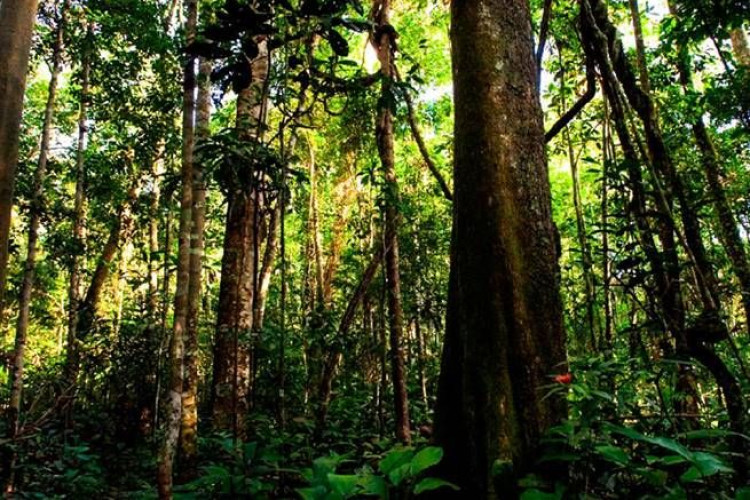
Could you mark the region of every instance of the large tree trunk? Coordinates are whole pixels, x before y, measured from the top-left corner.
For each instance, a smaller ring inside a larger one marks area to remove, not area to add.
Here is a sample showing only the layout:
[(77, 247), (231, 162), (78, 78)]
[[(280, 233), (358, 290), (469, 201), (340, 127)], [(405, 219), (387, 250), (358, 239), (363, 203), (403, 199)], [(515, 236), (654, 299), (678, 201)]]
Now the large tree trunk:
[[(173, 464), (181, 426), (182, 400), (184, 369), (184, 341), (187, 329), (188, 313), (188, 300), (190, 281), (190, 242), (192, 215), (194, 126), (195, 96), (195, 58), (188, 54), (184, 69), (183, 92), (181, 194), (178, 245), (177, 280), (174, 302), (174, 316), (172, 334), (169, 350), (169, 379), (165, 405), (164, 436), (159, 449), (157, 480), (159, 499), (172, 499)], [(186, 44), (190, 45), (195, 38), (197, 21), (197, 0), (187, 0)]]
[(394, 119), (389, 100), (393, 98), (393, 83), (395, 75), (394, 55), (395, 44), (389, 18), (390, 10), (390, 0), (374, 0), (372, 14), (376, 29), (370, 41), (377, 51), (383, 80), (381, 92), (382, 97), (376, 123), (376, 137), (379, 155), (385, 178), (385, 263), (388, 293), (388, 304), (391, 366), (393, 382), (396, 437), (401, 441), (407, 443), (411, 442), (409, 411), (403, 345), (403, 316), (400, 283), (400, 267), (398, 237), (399, 217), (399, 189), (395, 169), (394, 144)]
[(4, 295), (6, 284), (8, 257), (8, 247), (16, 168), (18, 157), (19, 135), (22, 116), (27, 71), (30, 53), (31, 41), (37, 9), (37, 0), (3, 0), (0, 4), (0, 97), (0, 173), (0, 313), (4, 307)]
[[(247, 180), (249, 184), (228, 186), (228, 203), (217, 317), (217, 326), (214, 345), (213, 379), (211, 392), (213, 427), (218, 430), (230, 430), (241, 437), (246, 433), (243, 419), (247, 412), (252, 386), (252, 352), (250, 339), (253, 326), (257, 255), (259, 238), (256, 234), (260, 222), (259, 203), (260, 193), (252, 184), (253, 180)], [(252, 79), (250, 85), (241, 91), (237, 99), (236, 127), (240, 138), (248, 141), (259, 140), (264, 120), (265, 95), (269, 66), (268, 46), (266, 40), (258, 40), (259, 55), (250, 62)], [(251, 175), (257, 179), (258, 172)]]
[[(535, 67), (531, 40), (529, 4), (526, 0), (460, 0), (451, 4), (452, 23), (451, 30), (455, 112), (454, 206), (447, 325), (436, 411), (435, 438), (446, 452), (441, 467), (445, 477), (463, 488), (456, 498), (495, 498), (512, 494), (516, 478), (522, 476), (533, 464), (542, 433), (566, 416), (564, 400), (546, 396), (543, 388), (551, 374), (564, 369), (565, 354), (559, 284), (541, 108), (535, 89)], [(507, 473), (495, 474), (496, 463)]]
[[(184, 480), (192, 479), (196, 472), (198, 408), (198, 323), (200, 306), (201, 278), (204, 248), (206, 188), (201, 158), (196, 158), (193, 163), (192, 208), (192, 223), (190, 241), (190, 271), (188, 301), (187, 333), (185, 341), (185, 370), (182, 399), (182, 417), (180, 439), (180, 451), (181, 475)], [(212, 70), (212, 62), (201, 58), (200, 64), (195, 136), (198, 141), (207, 139), (209, 135), (210, 107), (210, 74)]]
[(14, 437), (18, 429), (18, 422), (21, 406), (25, 349), (28, 330), (32, 291), (33, 291), (39, 228), (44, 205), (43, 194), (44, 182), (46, 178), (48, 155), (53, 126), (58, 80), (62, 65), (63, 40), (70, 0), (64, 0), (61, 6), (53, 51), (53, 60), (41, 136), (39, 157), (34, 179), (34, 188), (30, 202), (30, 216), (28, 232), (27, 254), (24, 269), (24, 273), (19, 300), (15, 343), (13, 372), (11, 378), (11, 395), (8, 410), (9, 424), (9, 436)]

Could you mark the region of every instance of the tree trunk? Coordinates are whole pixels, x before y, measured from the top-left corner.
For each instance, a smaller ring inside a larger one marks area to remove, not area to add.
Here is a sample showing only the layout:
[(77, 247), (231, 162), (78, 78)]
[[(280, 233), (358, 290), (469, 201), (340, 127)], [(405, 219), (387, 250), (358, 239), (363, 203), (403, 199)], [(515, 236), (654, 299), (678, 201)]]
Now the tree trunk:
[[(324, 364), (318, 387), (318, 405), (316, 417), (316, 433), (318, 437), (324, 428), (331, 397), (333, 382), (343, 355), (342, 342), (337, 342), (336, 347), (329, 352)], [(378, 251), (365, 270), (359, 283), (348, 303), (339, 325), (338, 334), (342, 338), (346, 336), (353, 322), (357, 308), (364, 298), (375, 276), (383, 257), (382, 251)]]
[(636, 57), (641, 89), (645, 94), (651, 94), (651, 88), (645, 52), (645, 45), (643, 39), (641, 17), (639, 7), (638, 0), (628, 0), (631, 14), (631, 21), (633, 26), (636, 48)]
[[(184, 346), (184, 375), (182, 401), (182, 416), (180, 438), (180, 449), (181, 479), (188, 481), (194, 478), (196, 473), (198, 408), (198, 345), (200, 300), (204, 244), (206, 189), (201, 158), (194, 158), (193, 164), (192, 203), (192, 222), (190, 240), (190, 255), (187, 324), (187, 333)], [(200, 58), (199, 69), (199, 80), (195, 129), (195, 137), (198, 142), (209, 137), (210, 113), (210, 76), (212, 69), (212, 62)]]
[(37, 10), (37, 0), (3, 0), (0, 4), (0, 94), (1, 98), (0, 103), (0, 311), (4, 310), (4, 294), (6, 286), (11, 215), (13, 200), (16, 167), (18, 160), (19, 137), (31, 44)]
[[(250, 337), (253, 327), (255, 286), (258, 238), (256, 234), (259, 224), (259, 191), (251, 184), (229, 186), (226, 226), (224, 241), (214, 350), (213, 377), (211, 392), (213, 427), (218, 430), (230, 430), (240, 437), (245, 435), (245, 427), (242, 419), (246, 415), (252, 387), (252, 354)], [(258, 45), (259, 55), (250, 62), (252, 79), (249, 86), (241, 91), (237, 99), (236, 127), (240, 138), (248, 141), (259, 140), (264, 121), (265, 93), (268, 74), (268, 49), (266, 40), (259, 40)]]
[[(66, 379), (71, 386), (75, 383), (74, 376), (74, 361), (77, 355), (77, 334), (79, 303), (81, 298), (81, 258), (86, 256), (85, 231), (86, 200), (85, 189), (85, 157), (87, 134), (87, 114), (89, 94), (89, 78), (91, 59), (91, 52), (85, 49), (82, 56), (81, 83), (78, 122), (78, 139), (76, 153), (76, 182), (74, 204), (73, 239), (75, 247), (72, 255), (68, 289), (69, 309), (66, 361)], [(89, 24), (87, 29), (90, 35), (93, 26)]]
[(30, 203), (30, 214), (26, 260), (18, 307), (13, 368), (11, 378), (11, 395), (8, 409), (9, 427), (9, 435), (12, 439), (16, 435), (21, 407), (21, 399), (26, 341), (28, 331), (31, 300), (33, 290), (39, 227), (44, 205), (43, 196), (50, 142), (52, 133), (59, 75), (62, 67), (63, 40), (70, 0), (64, 0), (61, 5), (53, 52), (53, 60), (41, 136), (39, 157), (34, 179), (34, 187)]
[(389, 18), (390, 10), (390, 0), (375, 0), (373, 4), (372, 15), (376, 30), (371, 37), (371, 42), (377, 51), (383, 80), (381, 92), (381, 100), (376, 123), (376, 137), (379, 155), (385, 178), (385, 207), (384, 211), (385, 227), (385, 263), (388, 293), (388, 305), (391, 366), (394, 392), (395, 432), (397, 438), (404, 443), (411, 442), (409, 412), (403, 346), (403, 316), (400, 283), (400, 270), (398, 236), (399, 218), (399, 189), (395, 169), (394, 146), (394, 118), (390, 103), (394, 98), (393, 93), (395, 44)]
[[(718, 309), (720, 305), (715, 276), (700, 234), (700, 224), (688, 195), (687, 190), (675, 166), (663, 140), (656, 113), (656, 109), (651, 98), (636, 85), (635, 77), (627, 59), (616, 29), (610, 21), (604, 4), (599, 0), (588, 0), (592, 24), (600, 35), (606, 37), (609, 56), (611, 64), (629, 102), (642, 122), (650, 159), (658, 175), (678, 201), (684, 236), (678, 233), (692, 264), (694, 265), (702, 301), (706, 309)], [(663, 196), (661, 192), (657, 201), (666, 206), (670, 201), (668, 197)], [(670, 216), (667, 221), (671, 224), (672, 230), (677, 231)], [(663, 210), (668, 213), (671, 207), (665, 206)]]
[[(733, 270), (740, 284), (741, 300), (745, 311), (746, 327), (750, 332), (750, 270), (744, 245), (740, 237), (736, 220), (723, 186), (723, 172), (718, 156), (702, 116), (698, 116), (692, 126), (693, 135), (701, 155), (702, 164), (717, 217), (719, 221), (719, 237), (733, 266)], [(690, 92), (694, 90), (688, 52), (685, 47), (678, 47), (678, 60), (677, 67), (681, 84), (686, 92)], [(672, 15), (677, 16), (671, 1), (669, 7)]]
[[(169, 351), (169, 379), (165, 405), (164, 436), (160, 445), (158, 460), (157, 482), (159, 499), (172, 499), (173, 465), (181, 424), (183, 380), (184, 374), (184, 342), (187, 330), (188, 312), (188, 300), (190, 281), (190, 242), (192, 215), (194, 124), (195, 100), (195, 58), (188, 54), (184, 69), (183, 92), (181, 193), (178, 244), (177, 281), (174, 302), (174, 319)], [(197, 0), (187, 0), (186, 45), (190, 45), (195, 38), (197, 21)]]
[(279, 223), (281, 215), (278, 203), (277, 206), (272, 208), (268, 225), (266, 240), (261, 267), (258, 277), (258, 284), (253, 305), (253, 327), (256, 332), (262, 331), (265, 317), (265, 313), (270, 283), (274, 268), (275, 259), (278, 252), (278, 239)]
[(435, 440), (446, 451), (441, 467), (444, 477), (463, 488), (456, 498), (496, 498), (514, 493), (515, 479), (524, 475), (533, 464), (543, 432), (566, 415), (564, 399), (546, 396), (542, 387), (548, 383), (550, 374), (564, 369), (565, 356), (559, 283), (541, 107), (535, 89), (535, 69), (529, 8), (527, 0), (463, 0), (451, 4), (451, 39), (454, 82), (455, 136), (453, 226), (446, 335), (439, 384), (435, 426)]

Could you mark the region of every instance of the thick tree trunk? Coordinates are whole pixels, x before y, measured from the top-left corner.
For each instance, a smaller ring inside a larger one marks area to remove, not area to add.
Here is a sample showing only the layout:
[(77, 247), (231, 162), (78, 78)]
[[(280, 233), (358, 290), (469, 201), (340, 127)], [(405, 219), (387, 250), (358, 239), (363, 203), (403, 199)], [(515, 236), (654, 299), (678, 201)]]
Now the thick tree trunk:
[[(217, 325), (213, 352), (214, 356), (211, 401), (214, 428), (218, 430), (230, 430), (241, 437), (245, 434), (244, 416), (247, 412), (252, 386), (252, 364), (251, 334), (253, 327), (257, 256), (259, 237), (255, 234), (259, 226), (259, 192), (253, 185), (229, 185), (228, 203), (217, 317)], [(250, 62), (252, 79), (250, 85), (241, 91), (237, 99), (236, 127), (240, 138), (246, 140), (259, 140), (264, 121), (265, 93), (268, 74), (268, 49), (266, 40), (258, 40), (259, 55)]]
[[(198, 334), (204, 242), (206, 189), (201, 158), (194, 158), (193, 164), (192, 205), (192, 222), (190, 240), (190, 272), (188, 297), (187, 330), (184, 347), (184, 375), (182, 401), (183, 405), (180, 438), (180, 449), (181, 479), (190, 480), (196, 475), (198, 407)], [(212, 69), (212, 62), (201, 58), (199, 65), (199, 81), (195, 129), (196, 141), (206, 140), (209, 136), (210, 108), (210, 76)]]
[(37, 11), (37, 0), (3, 0), (0, 4), (0, 97), (0, 173), (0, 311), (4, 310), (4, 296), (6, 285), (9, 237), (16, 167), (18, 159), (19, 137), (32, 35)]
[(451, 31), (455, 112), (454, 207), (447, 325), (436, 411), (435, 439), (446, 451), (441, 467), (445, 477), (463, 488), (456, 498), (496, 498), (513, 494), (516, 480), (533, 465), (541, 434), (566, 416), (564, 399), (545, 396), (543, 388), (554, 373), (564, 369), (565, 354), (559, 284), (541, 108), (535, 89), (535, 69), (529, 8), (527, 0), (462, 0), (451, 3), (452, 24)]
[(14, 359), (11, 381), (11, 393), (8, 411), (10, 437), (14, 437), (18, 429), (18, 419), (20, 414), (26, 340), (28, 331), (32, 291), (33, 291), (39, 228), (44, 205), (43, 196), (50, 142), (52, 133), (59, 75), (62, 68), (63, 37), (66, 26), (70, 0), (64, 0), (61, 5), (53, 52), (53, 60), (41, 136), (39, 157), (34, 179), (34, 187), (30, 203), (30, 218), (28, 228), (27, 252), (19, 300), (15, 342)]
[(395, 430), (396, 437), (406, 444), (411, 441), (410, 424), (403, 346), (403, 315), (400, 282), (400, 269), (398, 235), (399, 219), (399, 189), (395, 169), (394, 144), (394, 119), (391, 107), (388, 103), (392, 96), (395, 72), (394, 60), (395, 44), (389, 19), (390, 9), (390, 0), (376, 0), (373, 4), (372, 17), (377, 29), (371, 38), (371, 42), (377, 51), (383, 80), (381, 92), (382, 97), (376, 124), (376, 137), (379, 155), (385, 178), (385, 207), (384, 211), (385, 227), (385, 267), (387, 281), (391, 368), (394, 394)]
[[(188, 300), (190, 281), (190, 242), (192, 215), (194, 126), (195, 98), (195, 58), (188, 54), (184, 69), (183, 92), (181, 191), (178, 243), (177, 281), (174, 300), (174, 319), (169, 351), (169, 379), (165, 405), (164, 435), (160, 447), (158, 458), (157, 482), (159, 498), (163, 500), (172, 498), (173, 466), (181, 425), (183, 380), (184, 376), (184, 343), (187, 330), (188, 312)], [(197, 20), (197, 0), (187, 0), (186, 46), (195, 39)]]

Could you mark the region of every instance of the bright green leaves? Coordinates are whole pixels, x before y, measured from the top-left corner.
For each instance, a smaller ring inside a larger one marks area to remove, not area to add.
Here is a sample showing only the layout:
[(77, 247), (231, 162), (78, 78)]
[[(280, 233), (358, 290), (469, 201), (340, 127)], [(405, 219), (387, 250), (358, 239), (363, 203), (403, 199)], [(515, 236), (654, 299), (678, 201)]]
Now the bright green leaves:
[(443, 455), (442, 448), (431, 446), (417, 451), (411, 447), (398, 447), (387, 452), (377, 465), (378, 474), (366, 465), (354, 474), (337, 474), (334, 469), (344, 461), (342, 456), (334, 455), (317, 459), (313, 464), (313, 469), (304, 475), (311, 483), (311, 487), (297, 490), (304, 500), (333, 500), (351, 498), (364, 495), (385, 498), (398, 491), (409, 491), (416, 495), (441, 488), (458, 489), (455, 485), (439, 478), (429, 477), (421, 477), (428, 469), (439, 463)]

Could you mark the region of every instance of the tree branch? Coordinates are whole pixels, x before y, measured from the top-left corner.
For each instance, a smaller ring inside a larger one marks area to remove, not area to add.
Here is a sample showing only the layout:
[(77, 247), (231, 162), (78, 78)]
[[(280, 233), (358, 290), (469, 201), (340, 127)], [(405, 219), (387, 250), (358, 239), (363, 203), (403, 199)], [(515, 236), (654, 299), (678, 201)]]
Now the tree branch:
[(587, 87), (585, 92), (567, 112), (561, 116), (545, 134), (545, 143), (550, 142), (572, 119), (576, 117), (587, 104), (592, 100), (596, 93), (596, 77), (593, 65), (587, 58), (586, 65), (586, 73)]

